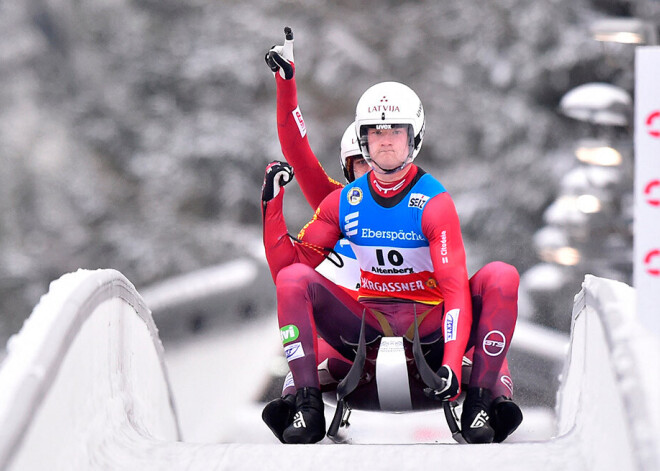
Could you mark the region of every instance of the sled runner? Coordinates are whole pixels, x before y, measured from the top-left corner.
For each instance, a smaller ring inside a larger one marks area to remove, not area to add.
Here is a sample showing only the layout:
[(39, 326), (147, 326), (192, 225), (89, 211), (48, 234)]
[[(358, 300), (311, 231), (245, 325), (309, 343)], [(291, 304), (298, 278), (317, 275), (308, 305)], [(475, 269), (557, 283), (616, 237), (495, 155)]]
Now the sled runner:
[(352, 366), (347, 374), (336, 388), (336, 393), (328, 392), (324, 394), (324, 401), (335, 406), (335, 414), (326, 435), (334, 441), (341, 442), (339, 435), (340, 428), (349, 426), (349, 419), (352, 409), (398, 412), (442, 408), (453, 438), (457, 443), (465, 443), (459, 426), (458, 401), (439, 401), (430, 397), (429, 391), (443, 389), (446, 380), (438, 376), (429, 365), (424, 356), (418, 330), (417, 316), (415, 315), (414, 337), (412, 342), (405, 337), (379, 337), (367, 344), (364, 331), (366, 311), (363, 311), (360, 335), (357, 345), (341, 340), (355, 348), (356, 354)]

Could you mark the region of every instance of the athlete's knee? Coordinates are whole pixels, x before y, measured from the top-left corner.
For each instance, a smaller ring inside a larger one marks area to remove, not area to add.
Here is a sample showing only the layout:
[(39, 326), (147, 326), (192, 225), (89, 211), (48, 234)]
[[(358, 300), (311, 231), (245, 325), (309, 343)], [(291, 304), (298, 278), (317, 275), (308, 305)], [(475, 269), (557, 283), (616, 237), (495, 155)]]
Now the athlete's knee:
[(279, 306), (283, 305), (288, 306), (292, 304), (298, 304), (302, 298), (306, 297), (309, 288), (308, 277), (305, 275), (309, 267), (300, 263), (296, 263), (283, 268), (278, 274), (276, 280), (276, 293)]
[(288, 284), (290, 282), (301, 285), (312, 276), (314, 276), (317, 272), (311, 267), (302, 263), (294, 263), (280, 270), (277, 276), (276, 283), (277, 286)]
[(499, 261), (495, 261), (484, 266), (475, 276), (475, 283), (478, 283), (486, 289), (497, 286), (506, 296), (517, 296), (520, 279), (519, 273), (515, 267), (504, 262)]
[(517, 296), (520, 280), (520, 276), (518, 270), (512, 265), (502, 262), (493, 262), (497, 264), (498, 279), (503, 290), (509, 294)]
[(497, 277), (506, 279), (516, 284), (520, 283), (519, 282), (519, 274), (517, 270), (514, 266), (504, 262), (499, 261), (495, 261), (488, 264), (487, 266)]

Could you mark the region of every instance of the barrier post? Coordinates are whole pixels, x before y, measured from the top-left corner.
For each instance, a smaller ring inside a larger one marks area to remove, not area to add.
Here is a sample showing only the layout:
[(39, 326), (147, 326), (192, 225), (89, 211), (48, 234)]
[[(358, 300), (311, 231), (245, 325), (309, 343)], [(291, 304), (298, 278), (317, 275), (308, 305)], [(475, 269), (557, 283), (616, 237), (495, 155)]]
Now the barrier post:
[(635, 81), (635, 190), (634, 229), (634, 264), (633, 283), (636, 289), (637, 305), (637, 313), (642, 324), (660, 337), (660, 46), (641, 46), (636, 48)]

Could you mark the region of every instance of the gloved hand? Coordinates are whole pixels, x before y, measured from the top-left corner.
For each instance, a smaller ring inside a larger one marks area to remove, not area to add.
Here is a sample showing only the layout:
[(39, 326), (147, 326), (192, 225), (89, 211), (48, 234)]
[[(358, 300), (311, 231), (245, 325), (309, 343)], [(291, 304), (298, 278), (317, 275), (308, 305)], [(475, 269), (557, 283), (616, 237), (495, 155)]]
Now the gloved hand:
[(294, 61), (293, 52), (293, 34), (291, 28), (285, 26), (284, 30), (285, 34), (285, 40), (282, 46), (275, 45), (265, 54), (265, 61), (274, 74), (279, 71), (281, 77), (288, 80), (294, 77), (294, 69), (293, 65)]
[(427, 397), (440, 401), (445, 401), (450, 399), (459, 394), (460, 386), (458, 379), (452, 370), (448, 365), (444, 365), (438, 370), (437, 374), (444, 383), (443, 387), (437, 389), (425, 388), (424, 392)]
[(280, 188), (284, 186), (292, 180), (294, 175), (293, 168), (286, 162), (274, 161), (267, 165), (262, 188), (262, 202), (268, 202), (278, 195)]

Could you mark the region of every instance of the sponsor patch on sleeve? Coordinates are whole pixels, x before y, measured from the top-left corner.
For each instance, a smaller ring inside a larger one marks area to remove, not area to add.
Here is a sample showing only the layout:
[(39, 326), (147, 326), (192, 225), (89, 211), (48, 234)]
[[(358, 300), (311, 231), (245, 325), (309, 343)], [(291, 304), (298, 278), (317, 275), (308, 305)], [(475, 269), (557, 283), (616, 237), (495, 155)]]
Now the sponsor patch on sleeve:
[(299, 129), (300, 134), (302, 139), (303, 138), (304, 138), (306, 134), (306, 126), (301, 112), (299, 107), (296, 107), (292, 112), (293, 117)]
[(291, 386), (291, 387), (295, 386), (295, 385), (292, 374), (291, 372), (288, 372), (285, 378), (283, 389), (287, 389), (286, 388)]
[(282, 342), (284, 344), (291, 342), (297, 339), (299, 335), (299, 331), (297, 327), (292, 324), (288, 324), (290, 325), (285, 326), (280, 329), (280, 333)]
[(458, 325), (458, 321), (460, 313), (460, 309), (452, 309), (446, 313), (444, 327), (444, 335), (445, 343), (456, 340), (457, 334)]
[(285, 355), (288, 362), (303, 357), (305, 354), (301, 342), (298, 342), (288, 345), (284, 348)]

